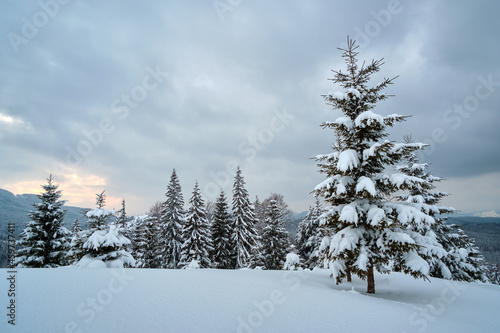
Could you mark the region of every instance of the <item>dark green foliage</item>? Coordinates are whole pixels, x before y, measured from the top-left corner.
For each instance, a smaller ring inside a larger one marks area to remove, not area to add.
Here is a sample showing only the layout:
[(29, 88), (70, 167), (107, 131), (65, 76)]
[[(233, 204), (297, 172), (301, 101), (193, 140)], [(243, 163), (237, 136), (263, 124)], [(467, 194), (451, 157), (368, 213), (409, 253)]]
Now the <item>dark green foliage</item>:
[(183, 230), (183, 236), (184, 242), (181, 248), (181, 259), (180, 266), (185, 267), (194, 261), (196, 261), (200, 268), (209, 268), (211, 264), (210, 255), (213, 250), (210, 229), (203, 200), (201, 196), (200, 190), (197, 182), (196, 182), (190, 202), (190, 206), (188, 212), (185, 224)]
[(17, 255), (17, 264), (19, 267), (40, 268), (59, 267), (67, 264), (67, 254), (69, 247), (69, 238), (70, 233), (63, 225), (63, 221), (65, 212), (62, 207), (66, 201), (60, 199), (61, 195), (61, 191), (57, 190), (58, 185), (53, 184), (53, 179), (51, 174), (47, 180), (47, 184), (41, 187), (46, 191), (37, 197), (42, 201), (32, 205), (37, 209), (28, 215), (31, 220), (21, 234), (17, 246), (18, 250)]
[(284, 221), (282, 213), (275, 200), (270, 200), (266, 208), (265, 215), (266, 215), (265, 226), (262, 235), (262, 253), (265, 269), (277, 270), (282, 269), (286, 259), (287, 251), (289, 244), (289, 236), (284, 226)]
[(252, 251), (257, 244), (257, 239), (258, 235), (255, 227), (256, 219), (250, 203), (248, 193), (244, 186), (245, 182), (238, 166), (233, 187), (233, 197), (232, 206), (233, 216), (232, 241), (235, 247), (234, 260), (234, 268), (243, 268), (249, 266)]
[(216, 201), (213, 222), (211, 229), (213, 244), (212, 259), (212, 263), (215, 268), (226, 269), (234, 268), (233, 260), (234, 256), (234, 245), (231, 238), (232, 230), (232, 221), (224, 191), (221, 190), (220, 194)]
[(162, 259), (162, 268), (177, 268), (180, 260), (181, 260), (181, 247), (184, 241), (182, 232), (185, 221), (184, 201), (179, 180), (174, 168), (166, 193), (166, 200), (163, 204), (161, 216), (160, 232), (161, 234), (159, 241), (160, 248), (159, 253)]

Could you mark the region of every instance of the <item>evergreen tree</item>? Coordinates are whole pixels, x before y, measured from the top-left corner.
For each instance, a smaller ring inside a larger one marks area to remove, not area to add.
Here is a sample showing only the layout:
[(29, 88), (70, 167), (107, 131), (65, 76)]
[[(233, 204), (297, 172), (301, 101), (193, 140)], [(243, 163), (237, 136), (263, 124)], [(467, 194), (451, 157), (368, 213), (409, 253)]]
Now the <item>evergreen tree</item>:
[(323, 212), (322, 206), (318, 198), (316, 197), (315, 206), (309, 208), (309, 210), (307, 214), (299, 224), (297, 228), (296, 238), (295, 239), (298, 253), (305, 261), (308, 267), (312, 268), (320, 265), (319, 260), (319, 253), (318, 253), (321, 242), (325, 235), (323, 228), (320, 227), (320, 218)]
[(282, 213), (275, 200), (270, 200), (267, 205), (265, 213), (266, 215), (266, 224), (263, 231), (262, 238), (262, 253), (266, 269), (275, 270), (282, 269), (286, 259), (287, 251), (289, 244), (289, 236), (287, 231), (284, 226), (284, 221)]
[(121, 268), (125, 265), (130, 266), (135, 266), (135, 260), (126, 248), (131, 242), (128, 238), (123, 235), (123, 231), (115, 224), (108, 223), (110, 218), (115, 214), (115, 210), (105, 210), (105, 197), (104, 191), (96, 195), (96, 209), (90, 210), (86, 213), (88, 220), (89, 229), (79, 232), (83, 243), (80, 253), (83, 255), (76, 265), (80, 267), (100, 267)]
[[(289, 226), (290, 225), (294, 222), (294, 216), (293, 212), (289, 209), (288, 205), (285, 201), (285, 199), (283, 195), (279, 193), (273, 193), (261, 203), (264, 214), (269, 205), (271, 200), (274, 200), (276, 204), (279, 209), (283, 219), (285, 227)], [(264, 221), (265, 221), (267, 217), (265, 215), (264, 217)]]
[(221, 190), (220, 194), (215, 203), (215, 208), (213, 222), (211, 229), (213, 244), (212, 261), (214, 268), (227, 269), (233, 268), (232, 263), (234, 246), (231, 240), (232, 228), (232, 223), (227, 201), (223, 190)]
[(261, 235), (264, 228), (266, 218), (265, 213), (265, 209), (263, 205), (260, 201), (257, 195), (253, 205), (254, 207), (255, 216), (256, 220), (255, 227), (258, 235)]
[[(129, 229), (128, 224), (127, 226), (128, 218), (126, 214), (125, 199), (122, 199), (122, 205), (121, 209), (116, 212), (116, 226), (121, 234), (130, 240), (132, 240), (132, 233)], [(126, 244), (125, 248), (127, 251), (132, 252), (132, 245), (131, 243), (127, 245)]]
[(134, 240), (134, 252), (137, 262), (136, 267), (141, 268), (161, 268), (161, 259), (158, 253), (159, 249), (158, 249), (159, 221), (159, 217), (150, 213), (146, 217), (141, 219), (137, 225), (136, 228)]
[(380, 92), (395, 79), (385, 79), (377, 85), (372, 87), (367, 86), (370, 76), (379, 71), (383, 61), (379, 60), (357, 67), (357, 46), (354, 41), (348, 40), (347, 47), (342, 54), (347, 66), (347, 72), (335, 71), (332, 81), (341, 85), (343, 91), (324, 95), (325, 100), (336, 109), (340, 110), (343, 115), (332, 122), (324, 122), (321, 127), (334, 130), (338, 141), (333, 145), (334, 153), (315, 156), (321, 172), (326, 174), (326, 180), (315, 187), (314, 194), (323, 197), (328, 206), (322, 218), (328, 236), (320, 248), (334, 278), (338, 284), (352, 272), (367, 281), (367, 293), (375, 293), (374, 269), (387, 274), (390, 270), (390, 263), (395, 258), (401, 258), (399, 270), (418, 278), (426, 278), (429, 273), (429, 265), (419, 252), (419, 247), (433, 242), (430, 236), (418, 236), (407, 231), (410, 226), (424, 230), (429, 230), (434, 222), (433, 218), (408, 204), (390, 201), (391, 195), (401, 190), (409, 189), (413, 184), (423, 182), (421, 179), (400, 174), (385, 174), (386, 167), (396, 165), (412, 152), (422, 148), (424, 144), (408, 143), (397, 143), (381, 139), (389, 136), (385, 129), (405, 120), (406, 116), (396, 115), (382, 116), (371, 111), (379, 101), (384, 100), (389, 96)]
[(240, 168), (238, 166), (233, 187), (233, 199), (232, 203), (233, 217), (233, 228), (232, 241), (235, 247), (235, 253), (233, 267), (240, 268), (248, 267), (252, 251), (252, 250), (257, 244), (257, 232), (255, 228), (256, 219), (250, 203), (248, 193), (244, 186), (245, 182), (241, 174)]
[[(443, 180), (429, 173), (427, 163), (419, 163), (416, 153), (410, 153), (404, 164), (395, 167), (398, 171), (408, 176), (420, 178), (423, 182), (413, 184), (406, 194), (397, 196), (399, 200), (410, 204), (433, 217), (435, 221), (430, 230), (424, 230), (423, 234), (426, 236), (430, 234), (435, 237), (440, 246), (433, 244), (421, 247), (419, 251), (426, 259), (430, 266), (430, 276), (434, 277), (471, 282), (477, 280), (486, 282), (486, 267), (484, 259), (475, 245), (473, 239), (469, 238), (459, 226), (446, 224), (447, 215), (455, 212), (455, 208), (439, 205), (440, 201), (449, 194), (445, 192), (433, 191), (436, 187), (434, 183)], [(405, 136), (405, 143), (412, 143), (411, 136)], [(413, 227), (412, 232), (423, 233), (418, 229)]]
[(128, 218), (126, 214), (125, 205), (125, 199), (122, 199), (122, 205), (121, 209), (117, 211), (116, 216), (117, 216), (116, 225), (119, 227), (124, 229), (125, 231), (127, 228), (127, 222)]
[(182, 232), (185, 221), (184, 201), (178, 177), (174, 169), (171, 176), (170, 182), (167, 188), (166, 196), (166, 200), (163, 204), (162, 210), (160, 230), (161, 235), (160, 242), (162, 243), (160, 253), (163, 262), (162, 267), (174, 269), (178, 266), (180, 259), (181, 251), (181, 247), (183, 243)]
[(69, 264), (74, 264), (79, 260), (80, 260), (83, 255), (81, 250), (83, 247), (83, 243), (81, 238), (80, 233), (82, 230), (80, 226), (78, 218), (75, 218), (75, 220), (72, 227), (72, 234), (70, 242), (70, 248), (67, 254)]
[(62, 207), (66, 201), (60, 200), (61, 196), (61, 192), (53, 182), (52, 174), (47, 180), (47, 184), (42, 186), (45, 192), (37, 196), (42, 201), (33, 205), (37, 210), (28, 214), (31, 220), (21, 234), (17, 246), (16, 262), (18, 267), (39, 268), (47, 268), (63, 266), (67, 264), (66, 258), (69, 247), (69, 239), (70, 233), (63, 225), (63, 221), (65, 213)]
[(207, 268), (211, 266), (210, 254), (213, 250), (210, 231), (210, 226), (207, 219), (204, 201), (201, 196), (200, 190), (197, 182), (196, 182), (193, 190), (193, 194), (190, 200), (190, 206), (187, 217), (183, 230), (183, 239), (185, 239), (181, 249), (181, 266), (185, 267), (189, 265), (195, 260), (200, 268)]

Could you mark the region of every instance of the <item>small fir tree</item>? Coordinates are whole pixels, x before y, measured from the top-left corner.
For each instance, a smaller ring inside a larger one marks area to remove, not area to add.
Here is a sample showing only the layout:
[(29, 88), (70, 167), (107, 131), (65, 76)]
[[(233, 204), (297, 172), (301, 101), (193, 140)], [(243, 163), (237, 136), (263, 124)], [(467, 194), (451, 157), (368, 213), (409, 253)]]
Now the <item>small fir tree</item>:
[(200, 268), (207, 268), (211, 266), (210, 255), (213, 250), (210, 231), (210, 226), (207, 219), (204, 201), (201, 196), (200, 190), (197, 182), (196, 182), (193, 190), (193, 194), (190, 200), (190, 207), (188, 211), (186, 222), (183, 229), (183, 239), (185, 239), (181, 249), (181, 261), (180, 265), (183, 267), (189, 266), (191, 263), (196, 262)]
[(33, 205), (37, 210), (27, 214), (31, 220), (20, 235), (20, 239), (17, 244), (16, 262), (18, 267), (39, 268), (50, 268), (63, 266), (67, 264), (67, 253), (69, 249), (69, 239), (70, 233), (63, 225), (65, 212), (62, 207), (66, 201), (60, 200), (61, 196), (61, 192), (55, 184), (51, 174), (47, 180), (47, 184), (42, 186), (45, 192), (37, 196), (42, 201)]
[(220, 194), (215, 203), (215, 208), (213, 220), (213, 224), (211, 226), (211, 231), (213, 243), (212, 261), (214, 268), (227, 269), (233, 268), (232, 262), (234, 246), (231, 239), (232, 229), (232, 221), (229, 212), (228, 204), (223, 190), (221, 190)]
[(323, 212), (322, 206), (320, 200), (316, 197), (315, 205), (309, 208), (309, 210), (307, 214), (299, 224), (297, 228), (296, 238), (295, 239), (299, 256), (306, 262), (307, 267), (312, 268), (320, 265), (319, 258), (319, 253), (318, 253), (321, 242), (325, 235), (324, 231), (320, 226), (320, 218)]
[(161, 245), (160, 254), (163, 260), (162, 267), (174, 269), (178, 266), (181, 254), (181, 248), (184, 241), (182, 235), (183, 228), (185, 221), (184, 201), (179, 180), (174, 168), (171, 177), (170, 182), (167, 188), (166, 196), (166, 200), (163, 204), (162, 210), (160, 230), (161, 236), (160, 240)]
[(128, 238), (124, 236), (121, 229), (114, 224), (107, 223), (116, 212), (113, 210), (105, 210), (105, 197), (104, 191), (96, 195), (96, 209), (90, 210), (86, 213), (88, 220), (89, 229), (79, 233), (83, 241), (82, 252), (83, 256), (76, 265), (80, 267), (99, 267), (122, 268), (125, 266), (135, 266), (135, 260), (131, 254), (125, 249), (131, 242)]
[(81, 250), (82, 248), (83, 243), (81, 238), (80, 233), (82, 230), (81, 226), (80, 226), (78, 218), (75, 218), (75, 220), (72, 226), (72, 235), (70, 241), (70, 248), (67, 254), (68, 259), (68, 263), (72, 265), (76, 263), (79, 259), (80, 260), (83, 255)]
[(266, 224), (263, 231), (262, 238), (262, 252), (265, 269), (278, 270), (282, 269), (286, 259), (287, 251), (289, 244), (289, 236), (287, 231), (284, 226), (284, 221), (282, 213), (275, 200), (270, 200), (267, 205), (265, 213), (266, 215)]
[(232, 241), (235, 247), (235, 254), (233, 263), (233, 267), (238, 268), (242, 268), (246, 267), (250, 264), (250, 260), (253, 248), (257, 245), (257, 232), (255, 228), (256, 219), (250, 203), (248, 193), (244, 186), (245, 182), (239, 167), (238, 166), (233, 187), (233, 199), (232, 203), (233, 219), (233, 228)]

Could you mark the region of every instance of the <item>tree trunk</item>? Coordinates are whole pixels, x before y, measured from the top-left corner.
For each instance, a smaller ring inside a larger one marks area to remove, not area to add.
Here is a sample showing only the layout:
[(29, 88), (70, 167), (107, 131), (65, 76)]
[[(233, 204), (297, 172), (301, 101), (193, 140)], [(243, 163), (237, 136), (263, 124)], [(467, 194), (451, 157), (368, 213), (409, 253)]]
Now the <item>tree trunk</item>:
[(347, 270), (346, 272), (347, 278), (347, 282), (352, 282), (351, 278), (351, 274), (350, 270)]
[(367, 277), (367, 293), (371, 294), (375, 294), (375, 288), (374, 273), (373, 266), (370, 266), (368, 270)]

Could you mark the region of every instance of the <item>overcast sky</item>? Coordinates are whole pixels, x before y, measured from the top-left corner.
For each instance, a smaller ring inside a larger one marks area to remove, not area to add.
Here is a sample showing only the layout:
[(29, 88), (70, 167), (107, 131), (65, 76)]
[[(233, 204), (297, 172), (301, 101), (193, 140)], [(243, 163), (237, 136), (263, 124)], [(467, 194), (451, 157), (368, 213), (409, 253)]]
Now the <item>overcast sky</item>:
[(0, 143), (0, 187), (16, 193), (41, 193), (40, 186), (51, 172), (55, 175), (68, 205), (94, 207), (95, 193), (106, 190), (109, 208), (119, 208), (120, 198), (126, 198), (129, 214), (143, 214), (154, 202), (162, 200), (173, 168), (177, 169), (186, 202), (197, 179), (206, 199), (213, 200), (221, 186), (230, 197), (235, 165), (240, 165), (252, 200), (258, 195), (261, 200), (275, 192), (282, 193), (293, 211), (304, 211), (314, 202), (310, 193), (323, 179), (311, 157), (331, 151), (333, 132), (319, 128), (322, 121), (334, 121), (340, 113), (324, 103), (321, 94), (340, 89), (331, 83), (332, 69), (345, 69), (339, 48), (349, 35), (359, 41), (361, 61), (385, 57), (385, 64), (373, 83), (383, 77), (400, 76), (386, 92), (396, 95), (373, 110), (383, 115), (395, 113), (413, 116), (390, 130), (390, 139), (401, 141), (404, 134), (411, 133), (415, 140), (432, 144), (421, 159), (432, 164), (429, 171), (446, 179), (439, 188), (453, 194), (444, 203), (465, 212), (480, 210), (500, 210), (500, 130), (500, 33), (500, 3), (496, 1), (292, 1), (207, 0), (194, 2), (178, 1), (10, 1), (0, 2)]

